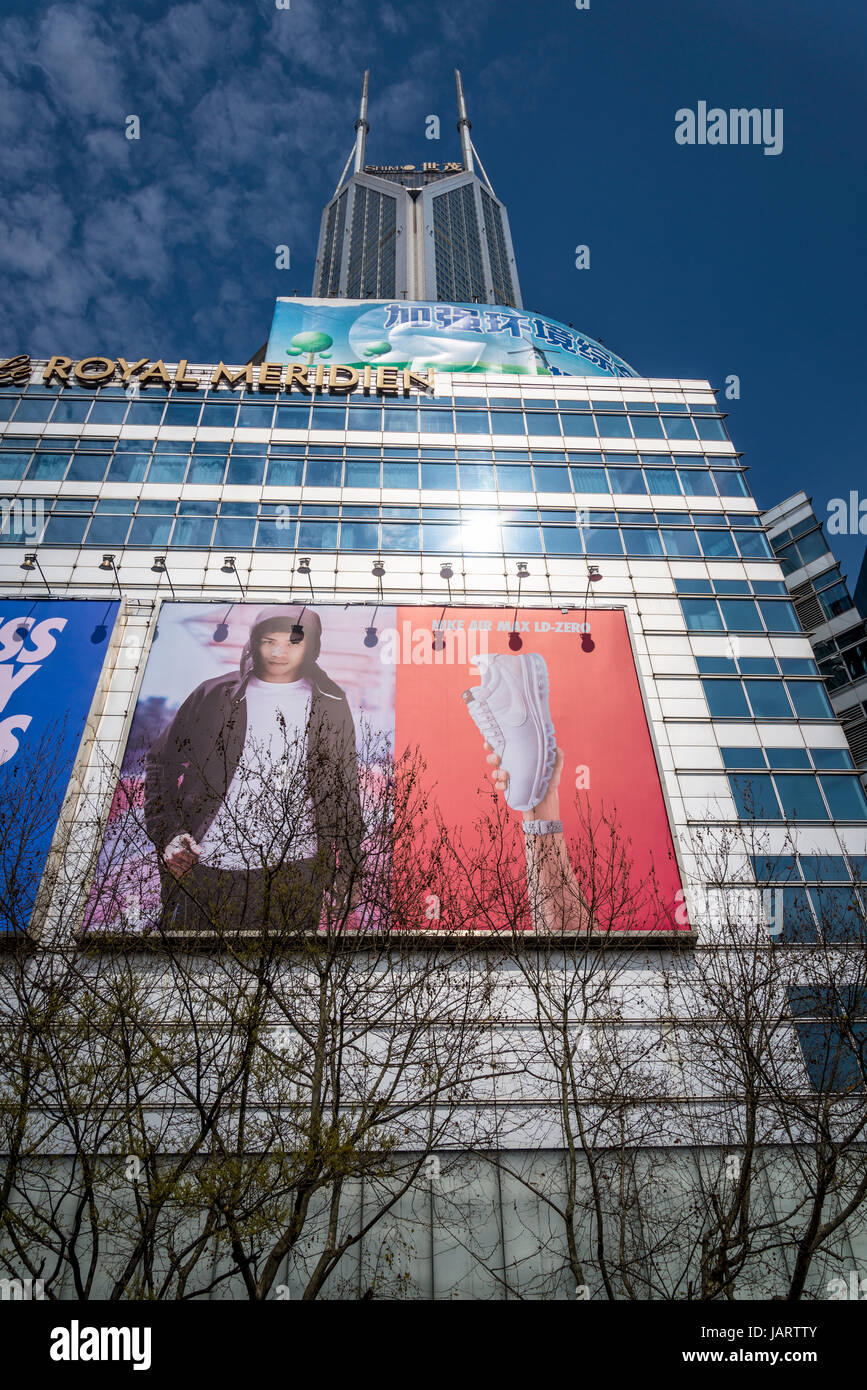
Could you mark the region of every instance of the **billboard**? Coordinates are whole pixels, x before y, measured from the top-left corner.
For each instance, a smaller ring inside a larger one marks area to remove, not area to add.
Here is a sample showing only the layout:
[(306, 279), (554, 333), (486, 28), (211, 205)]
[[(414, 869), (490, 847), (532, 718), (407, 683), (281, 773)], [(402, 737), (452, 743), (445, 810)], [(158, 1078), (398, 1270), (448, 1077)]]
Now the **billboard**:
[(410, 301), (281, 298), (276, 301), (266, 361), (307, 365), (335, 363), (357, 367), (382, 365), (422, 371), (432, 368), (445, 372), (502, 374), (633, 377), (638, 373), (597, 341), (547, 316), (501, 306)]
[(0, 603), (0, 781), (4, 811), (0, 847), (4, 892), (0, 931), (22, 930), (28, 924), (76, 755), (95, 692), (118, 607), (117, 602), (2, 599)]
[(358, 929), (648, 931), (684, 929), (679, 871), (624, 612), (616, 609), (566, 614), (548, 609), (461, 608), (448, 616), (428, 606), (321, 606), (237, 604), (225, 615), (211, 604), (165, 603), (146, 667), (91, 895), (87, 926), (103, 932), (156, 929), (200, 934), (226, 925), (251, 930), (294, 922), (318, 930), (324, 919), (323, 880), (332, 906), (343, 891)]

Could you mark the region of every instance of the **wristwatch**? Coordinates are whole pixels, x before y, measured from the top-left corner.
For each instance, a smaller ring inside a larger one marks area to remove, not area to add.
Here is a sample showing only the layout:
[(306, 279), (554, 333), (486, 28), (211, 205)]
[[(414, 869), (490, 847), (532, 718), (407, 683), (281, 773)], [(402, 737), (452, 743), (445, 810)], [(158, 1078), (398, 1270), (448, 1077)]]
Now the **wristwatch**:
[(523, 822), (523, 829), (525, 834), (531, 834), (535, 835), (563, 833), (563, 824), (562, 820), (529, 820)]

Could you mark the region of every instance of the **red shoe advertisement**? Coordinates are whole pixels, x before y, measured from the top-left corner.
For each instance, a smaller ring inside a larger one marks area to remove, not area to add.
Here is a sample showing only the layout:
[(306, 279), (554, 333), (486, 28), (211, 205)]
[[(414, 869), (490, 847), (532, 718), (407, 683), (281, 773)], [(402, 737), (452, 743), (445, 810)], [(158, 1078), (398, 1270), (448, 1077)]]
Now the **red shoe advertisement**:
[(643, 933), (684, 930), (680, 873), (624, 611), (583, 610), (238, 604), (226, 611), (209, 604), (166, 603), (147, 663), (91, 895), (87, 929), (212, 935), (225, 930), (303, 932), (339, 929), (353, 931)]

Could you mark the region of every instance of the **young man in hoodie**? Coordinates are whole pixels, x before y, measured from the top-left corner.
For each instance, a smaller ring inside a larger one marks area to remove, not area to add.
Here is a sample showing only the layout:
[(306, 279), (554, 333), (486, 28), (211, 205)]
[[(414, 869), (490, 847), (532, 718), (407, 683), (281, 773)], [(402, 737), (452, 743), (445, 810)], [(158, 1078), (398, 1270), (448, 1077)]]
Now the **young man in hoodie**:
[(145, 821), (160, 861), (163, 930), (212, 934), (231, 929), (282, 931), (316, 930), (325, 892), (339, 902), (357, 898), (363, 828), (359, 794), (355, 730), (346, 695), (320, 668), (321, 620), (315, 611), (290, 604), (264, 608), (256, 617), (237, 673), (205, 681), (184, 701), (171, 723), (148, 751), (145, 781)]

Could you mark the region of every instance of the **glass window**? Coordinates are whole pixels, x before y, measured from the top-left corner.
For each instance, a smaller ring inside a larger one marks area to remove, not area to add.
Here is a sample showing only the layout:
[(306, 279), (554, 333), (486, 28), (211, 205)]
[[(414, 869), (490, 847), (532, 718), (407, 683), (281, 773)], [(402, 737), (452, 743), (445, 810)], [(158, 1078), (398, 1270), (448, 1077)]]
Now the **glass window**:
[(787, 681), (786, 686), (797, 714), (801, 718), (833, 718), (833, 712), (822, 681)]
[(134, 521), (129, 538), (129, 545), (134, 546), (167, 545), (172, 525), (171, 517), (151, 515), (145, 516), (138, 515)]
[(402, 488), (419, 489), (419, 475), (417, 462), (394, 462), (386, 461), (383, 465), (383, 487), (390, 488)]
[(597, 415), (597, 426), (600, 437), (632, 438), (628, 417), (617, 415)]
[(70, 465), (66, 481), (103, 481), (110, 460), (106, 454), (95, 454), (79, 453), (74, 456)]
[(863, 938), (865, 919), (857, 894), (851, 887), (839, 885), (812, 887), (807, 890), (815, 910), (825, 941), (857, 941)]
[(759, 599), (758, 605), (769, 631), (802, 632), (795, 610), (791, 603), (774, 600), (765, 600)]
[(546, 551), (551, 554), (581, 555), (582, 551), (580, 533), (577, 527), (559, 526), (543, 526), (543, 534)]
[[(456, 407), (455, 414), (455, 433), (490, 434), (487, 410), (463, 410)], [(388, 423), (389, 418), (398, 412), (386, 410), (386, 429), (392, 428)], [(417, 429), (417, 424), (412, 427)]]
[(799, 857), (804, 878), (809, 882), (849, 882), (849, 874), (844, 856), (822, 855), (801, 855)]
[(751, 747), (723, 747), (721, 751), (724, 765), (727, 769), (757, 769), (766, 770), (766, 764), (761, 748)]
[(454, 423), (451, 410), (437, 409), (429, 409), (424, 411), (421, 420), (421, 432), (431, 433), (435, 432), (448, 434), (454, 433)]
[(597, 493), (607, 493), (609, 489), (605, 471), (602, 467), (580, 467), (570, 466), (570, 471), (573, 487), (576, 492)]
[(541, 466), (537, 463), (534, 469), (537, 492), (550, 492), (571, 493), (570, 476), (569, 471), (566, 467), (548, 466)]
[[(234, 426), (238, 407), (238, 403), (235, 399), (225, 401), (207, 401), (203, 407), (200, 425), (204, 427), (231, 430)], [(131, 410), (129, 422), (133, 419)]]
[(782, 681), (745, 679), (744, 683), (755, 717), (759, 719), (791, 719), (793, 716)]
[(512, 465), (499, 463), (496, 465), (498, 485), (501, 491), (512, 491), (533, 492), (533, 479), (531, 470), (529, 466)]
[(348, 459), (345, 466), (345, 486), (359, 488), (379, 488), (381, 468), (379, 460), (360, 460)]
[(187, 482), (192, 484), (218, 486), (222, 484), (227, 462), (226, 457), (212, 457), (196, 456), (191, 459)]
[[(382, 428), (382, 410), (378, 407), (364, 407), (353, 404), (349, 410), (347, 425), (347, 429), (351, 431), (358, 431), (381, 432)], [(278, 409), (278, 426), (282, 424), (279, 418), (280, 412)], [(295, 427), (304, 428), (303, 424)]]
[(712, 718), (735, 718), (750, 719), (749, 709), (740, 681), (710, 678), (701, 681)]
[[(513, 525), (509, 524), (502, 526), (503, 548), (506, 553), (519, 555), (543, 553), (539, 526)], [(465, 551), (469, 549), (465, 541), (464, 547)]]
[(568, 437), (596, 438), (596, 430), (593, 416), (588, 415), (570, 414), (560, 416), (564, 434)]
[(754, 600), (719, 598), (719, 605), (722, 613), (723, 625), (727, 630), (747, 632), (763, 630)]
[[(53, 416), (53, 423), (83, 423), (86, 419), (92, 404), (92, 400), (68, 399), (61, 398), (57, 403)], [(137, 423), (137, 419), (131, 417), (128, 423)], [(162, 403), (158, 407), (160, 416), (162, 412)]]
[(731, 497), (750, 496), (749, 491), (743, 474), (735, 470), (712, 470), (712, 475), (715, 481), (719, 494), (724, 497)]
[(36, 453), (27, 475), (30, 480), (53, 481), (63, 479), (70, 458), (69, 454)]
[(664, 436), (660, 420), (655, 416), (638, 416), (630, 414), (629, 419), (636, 438), (663, 438)]
[(299, 524), (298, 547), (305, 550), (310, 549), (323, 550), (337, 548), (337, 522), (309, 521), (303, 521)]
[[(419, 428), (418, 410), (413, 407), (405, 406), (403, 407), (386, 407), (384, 414), (384, 431), (391, 432), (417, 433)], [(479, 413), (480, 418), (486, 422), (487, 418), (486, 413)], [(471, 415), (471, 412), (462, 412), (467, 415)]]
[(734, 534), (742, 557), (750, 559), (774, 559), (773, 554), (765, 536), (759, 531), (736, 530)]
[(723, 631), (724, 627), (719, 612), (716, 601), (711, 598), (686, 598), (679, 600), (688, 631)]
[(624, 528), (623, 537), (627, 556), (659, 556), (663, 554), (662, 543), (658, 532), (650, 529)]
[(767, 675), (778, 676), (776, 661), (771, 657), (741, 657), (739, 665), (741, 673), (745, 675)]
[(420, 547), (420, 529), (418, 524), (406, 523), (384, 522), (382, 529), (382, 548), (385, 553), (393, 550), (419, 552)]
[(766, 748), (766, 754), (769, 765), (773, 769), (787, 770), (794, 769), (810, 769), (811, 765), (807, 751), (804, 747), (782, 748)]
[(266, 482), (268, 486), (301, 486), (304, 464), (299, 460), (273, 458), (269, 460)]
[(343, 469), (342, 460), (308, 459), (305, 481), (307, 487), (340, 487)]
[(343, 521), (341, 528), (340, 539), (341, 548), (351, 550), (368, 550), (379, 551), (379, 527), (377, 523), (352, 522)]
[(459, 466), (460, 476), (460, 488), (474, 490), (493, 491), (495, 488), (494, 465), (468, 464), (462, 461)]
[(733, 537), (729, 531), (715, 530), (700, 530), (697, 535), (705, 556), (709, 558), (737, 558), (737, 552)]
[(69, 546), (81, 544), (85, 530), (89, 520), (89, 516), (63, 515), (56, 514), (49, 517), (46, 526), (43, 543), (51, 545), (60, 545)]
[(689, 496), (716, 496), (712, 477), (709, 471), (696, 469), (678, 469), (678, 473), (684, 493)]
[(462, 548), (461, 532), (458, 526), (432, 523), (425, 521), (423, 531), (423, 549), (427, 552), (451, 554), (459, 553)]
[(718, 418), (700, 416), (693, 419), (700, 439), (705, 440), (717, 440), (726, 441), (728, 437), (722, 420)]
[[(0, 455), (0, 477), (10, 480), (19, 480), (24, 477), (31, 456), (29, 452), (23, 453), (17, 453), (2, 451)], [(64, 455), (64, 467), (69, 456)], [(30, 477), (34, 478), (38, 476), (31, 471)]]
[(540, 410), (527, 410), (527, 435), (535, 435), (560, 436), (560, 416)]
[[(163, 421), (164, 425), (193, 427), (197, 425), (201, 408), (201, 402), (196, 400), (192, 401), (186, 401), (170, 400), (166, 406)], [(92, 411), (91, 422), (96, 418)]]
[(434, 489), (451, 491), (456, 488), (456, 467), (454, 463), (422, 463), (421, 468), (422, 481), (421, 485), (423, 489)]
[(837, 748), (812, 748), (810, 750), (815, 767), (822, 770), (837, 769), (852, 769), (854, 764), (848, 750)]
[(264, 457), (259, 458), (234, 456), (230, 459), (226, 480), (227, 484), (238, 485), (261, 486), (265, 476), (266, 461)]
[(679, 530), (663, 529), (661, 533), (667, 555), (671, 557), (700, 557), (700, 552), (697, 537), (694, 531), (685, 529)]
[(774, 792), (772, 779), (769, 774), (757, 773), (731, 774), (727, 776), (740, 818), (747, 820), (775, 820), (780, 818), (780, 812)]
[(624, 552), (619, 532), (615, 529), (593, 528), (584, 528), (583, 535), (586, 554), (590, 556), (622, 556)]
[(783, 888), (783, 926), (782, 939), (791, 942), (817, 942), (819, 937), (806, 890), (798, 886), (791, 885)]
[(252, 519), (231, 517), (217, 520), (215, 535), (213, 543), (216, 548), (251, 548), (253, 544), (253, 539), (255, 523)]
[(867, 820), (867, 799), (857, 776), (820, 776), (819, 780), (823, 788), (833, 819), (848, 820)]
[(681, 495), (681, 490), (676, 470), (660, 468), (645, 468), (645, 475), (648, 489), (651, 494), (662, 495)]
[(123, 453), (115, 456), (110, 463), (107, 476), (107, 481), (120, 482), (140, 482), (144, 479), (150, 459), (150, 455), (146, 453), (139, 454)]
[(774, 778), (780, 801), (787, 819), (823, 821), (828, 820), (828, 813), (818, 787), (815, 776), (779, 773)]
[(276, 520), (264, 519), (259, 521), (256, 537), (256, 547), (285, 550), (295, 548), (296, 522), (290, 516), (280, 516)]
[(667, 436), (671, 440), (694, 440), (697, 435), (690, 416), (679, 416), (663, 415), (662, 418)]
[(204, 549), (209, 547), (214, 526), (214, 518), (196, 517), (181, 517), (176, 521), (172, 537), (172, 545)]
[(646, 488), (643, 475), (640, 469), (608, 468), (608, 474), (611, 492), (615, 494), (646, 494)]
[(793, 855), (777, 855), (772, 857), (760, 856), (751, 856), (756, 879), (759, 884), (770, 882), (785, 883), (798, 878), (795, 868), (795, 860)]
[(129, 502), (130, 513), (126, 515), (102, 515), (94, 517), (87, 534), (86, 544), (90, 546), (105, 545), (124, 546), (132, 517), (131, 510), (134, 504)]

